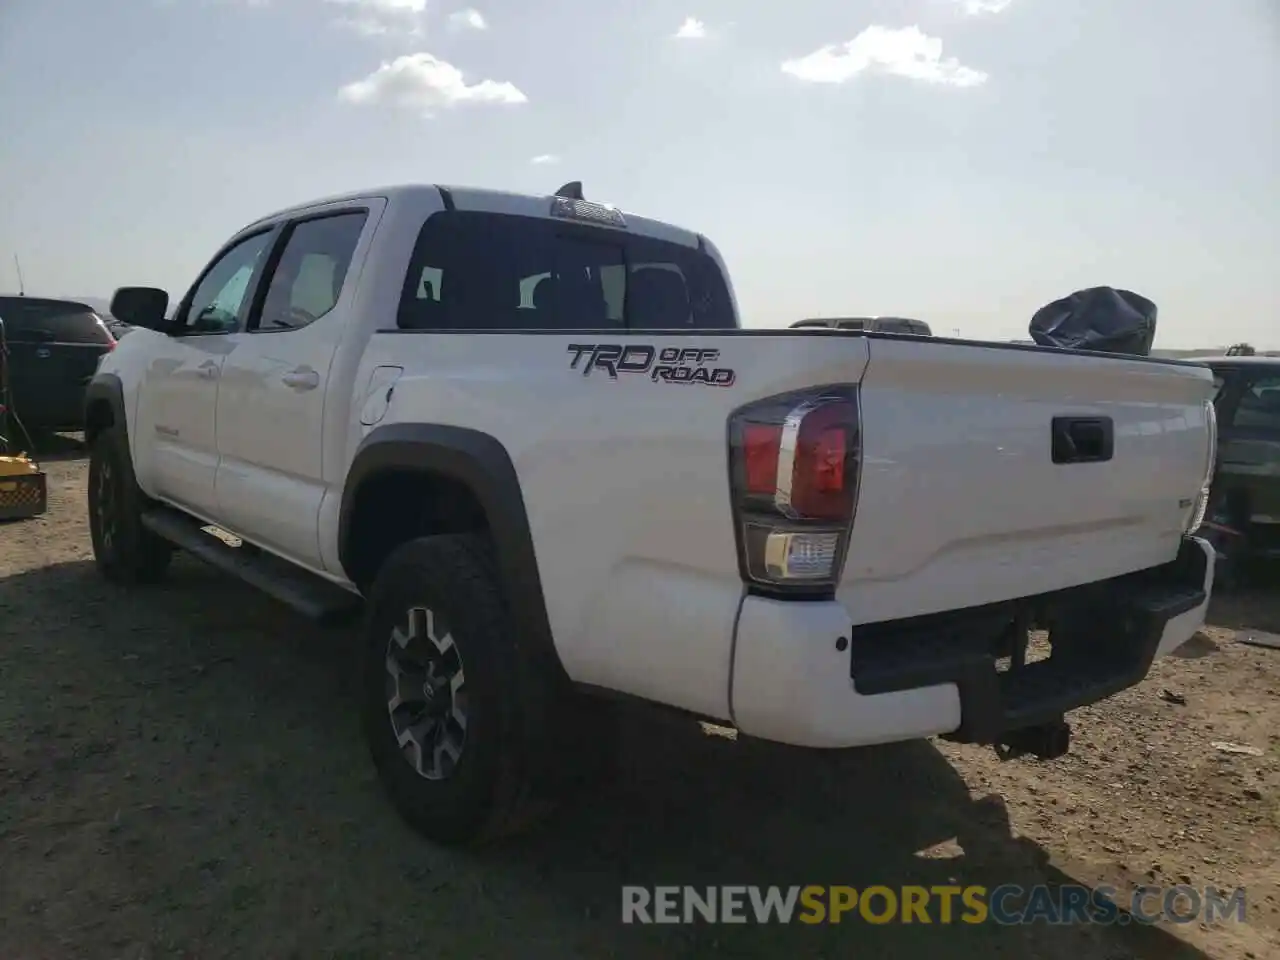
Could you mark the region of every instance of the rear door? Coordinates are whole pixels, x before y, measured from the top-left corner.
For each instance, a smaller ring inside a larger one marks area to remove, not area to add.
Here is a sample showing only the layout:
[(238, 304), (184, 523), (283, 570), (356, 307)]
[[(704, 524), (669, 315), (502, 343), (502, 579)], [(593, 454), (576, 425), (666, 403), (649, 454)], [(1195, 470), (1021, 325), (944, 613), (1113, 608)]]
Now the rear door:
[(82, 425), (84, 390), (96, 370), (100, 357), (114, 347), (115, 341), (100, 317), (88, 306), (75, 302), (23, 297), (0, 298), (0, 318), (4, 324), (4, 336), (8, 351), (8, 367), (14, 410), (28, 428), (77, 429)]

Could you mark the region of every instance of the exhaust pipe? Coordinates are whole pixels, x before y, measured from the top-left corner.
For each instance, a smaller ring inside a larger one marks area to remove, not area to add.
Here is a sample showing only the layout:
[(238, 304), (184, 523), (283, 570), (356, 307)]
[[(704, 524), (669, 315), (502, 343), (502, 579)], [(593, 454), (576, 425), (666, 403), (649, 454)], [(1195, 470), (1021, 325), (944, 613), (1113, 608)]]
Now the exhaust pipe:
[(1051, 760), (1060, 758), (1070, 750), (1070, 726), (1063, 718), (1056, 721), (1006, 732), (995, 746), (1001, 759), (1011, 759), (1028, 754), (1042, 760)]

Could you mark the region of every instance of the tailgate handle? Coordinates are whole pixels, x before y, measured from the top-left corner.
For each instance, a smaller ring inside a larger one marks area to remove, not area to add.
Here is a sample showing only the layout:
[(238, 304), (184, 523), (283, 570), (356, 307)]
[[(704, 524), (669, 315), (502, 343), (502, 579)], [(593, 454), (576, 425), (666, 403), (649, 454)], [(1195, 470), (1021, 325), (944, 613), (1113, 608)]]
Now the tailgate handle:
[(1056, 464), (1099, 462), (1111, 461), (1114, 450), (1114, 428), (1112, 419), (1108, 417), (1063, 417), (1052, 418), (1052, 461)]

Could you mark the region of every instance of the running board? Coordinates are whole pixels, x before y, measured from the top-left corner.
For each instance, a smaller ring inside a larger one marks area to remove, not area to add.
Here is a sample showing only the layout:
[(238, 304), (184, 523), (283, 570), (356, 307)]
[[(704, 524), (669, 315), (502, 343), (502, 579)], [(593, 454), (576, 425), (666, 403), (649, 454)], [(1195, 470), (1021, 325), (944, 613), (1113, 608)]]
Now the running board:
[(361, 598), (274, 555), (249, 545), (233, 546), (205, 529), (206, 525), (178, 510), (163, 506), (155, 506), (145, 511), (141, 518), (143, 526), (206, 563), (253, 586), (312, 620), (328, 625), (347, 622), (360, 612)]

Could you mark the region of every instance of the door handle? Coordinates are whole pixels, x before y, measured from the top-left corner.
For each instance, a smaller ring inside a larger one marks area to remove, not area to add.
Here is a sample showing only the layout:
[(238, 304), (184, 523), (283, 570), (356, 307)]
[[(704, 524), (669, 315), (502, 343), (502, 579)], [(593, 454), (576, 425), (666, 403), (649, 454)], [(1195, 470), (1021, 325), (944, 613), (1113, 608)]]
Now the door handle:
[(285, 373), (281, 378), (284, 384), (294, 390), (303, 391), (314, 389), (319, 385), (319, 374), (311, 368), (303, 367)]
[(1114, 451), (1114, 424), (1110, 417), (1053, 417), (1051, 431), (1051, 459), (1054, 464), (1067, 464), (1111, 461)]
[(219, 371), (218, 364), (213, 361), (209, 360), (204, 362), (197, 367), (197, 375), (203, 379), (215, 379), (218, 375)]

